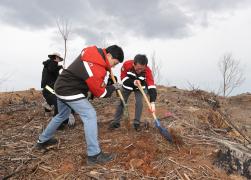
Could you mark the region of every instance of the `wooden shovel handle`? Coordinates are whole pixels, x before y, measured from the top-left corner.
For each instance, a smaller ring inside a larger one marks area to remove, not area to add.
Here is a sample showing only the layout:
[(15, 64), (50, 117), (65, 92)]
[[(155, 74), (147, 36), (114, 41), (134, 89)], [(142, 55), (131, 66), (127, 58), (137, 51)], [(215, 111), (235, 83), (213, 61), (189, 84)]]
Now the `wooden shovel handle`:
[[(149, 108), (150, 109), (151, 109), (151, 105), (141, 85), (142, 84), (138, 84), (138, 87), (142, 94)], [(156, 119), (157, 119), (156, 114), (155, 116), (155, 112), (152, 112), (153, 118)]]
[[(117, 91), (122, 102), (125, 108), (126, 104), (124, 98), (120, 90), (117, 90)], [(114, 83), (116, 83), (116, 80), (113, 73), (111, 69), (110, 70), (110, 75), (113, 82)]]

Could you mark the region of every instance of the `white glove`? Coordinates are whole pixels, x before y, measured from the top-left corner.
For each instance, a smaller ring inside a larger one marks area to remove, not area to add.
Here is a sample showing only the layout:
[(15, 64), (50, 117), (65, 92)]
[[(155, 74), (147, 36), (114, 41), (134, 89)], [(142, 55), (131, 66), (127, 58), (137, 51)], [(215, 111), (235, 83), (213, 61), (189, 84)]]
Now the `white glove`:
[(53, 110), (53, 107), (51, 106), (46, 102), (45, 102), (43, 103), (42, 104), (42, 105), (46, 110), (51, 111)]
[(61, 62), (58, 62), (58, 66), (63, 66), (63, 61), (59, 61)]
[(117, 83), (113, 83), (115, 84), (111, 84), (116, 88), (114, 89), (118, 90), (122, 88), (122, 84)]
[(71, 114), (69, 115), (68, 126), (74, 126), (75, 124), (75, 117)]
[(63, 70), (63, 69), (62, 67), (59, 71), (59, 74), (61, 74)]
[(155, 102), (151, 102), (151, 109), (150, 110), (151, 112), (155, 112)]

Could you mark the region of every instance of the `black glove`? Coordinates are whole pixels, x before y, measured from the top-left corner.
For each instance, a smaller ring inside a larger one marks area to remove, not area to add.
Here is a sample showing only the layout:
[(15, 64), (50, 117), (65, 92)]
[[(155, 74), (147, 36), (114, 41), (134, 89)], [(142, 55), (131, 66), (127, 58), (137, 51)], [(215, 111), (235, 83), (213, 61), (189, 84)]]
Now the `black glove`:
[(94, 95), (92, 93), (88, 93), (87, 97), (88, 101), (93, 100), (94, 99)]
[(63, 67), (62, 65), (58, 65), (58, 68), (59, 70), (64, 68)]
[[(110, 75), (107, 82), (108, 87), (109, 85), (113, 85), (114, 83)], [(117, 77), (115, 75), (114, 77), (117, 83)]]

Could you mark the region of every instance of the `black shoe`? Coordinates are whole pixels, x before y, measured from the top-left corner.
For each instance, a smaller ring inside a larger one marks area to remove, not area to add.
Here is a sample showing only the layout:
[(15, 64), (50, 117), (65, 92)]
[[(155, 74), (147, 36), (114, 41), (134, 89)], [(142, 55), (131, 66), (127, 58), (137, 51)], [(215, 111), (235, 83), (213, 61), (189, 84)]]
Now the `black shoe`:
[(120, 127), (120, 123), (116, 122), (112, 122), (109, 126), (108, 130), (109, 128), (109, 130), (113, 130)]
[(133, 125), (135, 130), (138, 131), (140, 131), (141, 130), (140, 125), (141, 124), (135, 123)]
[(40, 150), (41, 149), (46, 149), (46, 147), (57, 144), (58, 143), (57, 139), (53, 138), (49, 139), (49, 140), (42, 143), (40, 140), (37, 141), (36, 148)]
[(113, 160), (114, 157), (113, 154), (111, 154), (103, 153), (102, 150), (99, 154), (92, 156), (88, 156), (87, 159), (87, 165), (89, 165), (102, 164), (110, 161)]

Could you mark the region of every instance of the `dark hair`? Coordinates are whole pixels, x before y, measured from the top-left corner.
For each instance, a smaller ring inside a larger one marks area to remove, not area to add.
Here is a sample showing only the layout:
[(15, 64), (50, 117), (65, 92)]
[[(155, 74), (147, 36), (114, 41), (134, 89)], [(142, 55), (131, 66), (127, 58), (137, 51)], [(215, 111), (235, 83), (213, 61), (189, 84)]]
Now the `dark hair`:
[(106, 52), (111, 54), (114, 59), (118, 59), (120, 63), (122, 63), (124, 59), (124, 54), (122, 48), (116, 45), (111, 45), (113, 46), (110, 46), (106, 48)]
[(148, 60), (146, 56), (147, 55), (137, 54), (134, 58), (134, 64), (135, 64), (147, 65), (148, 64)]

